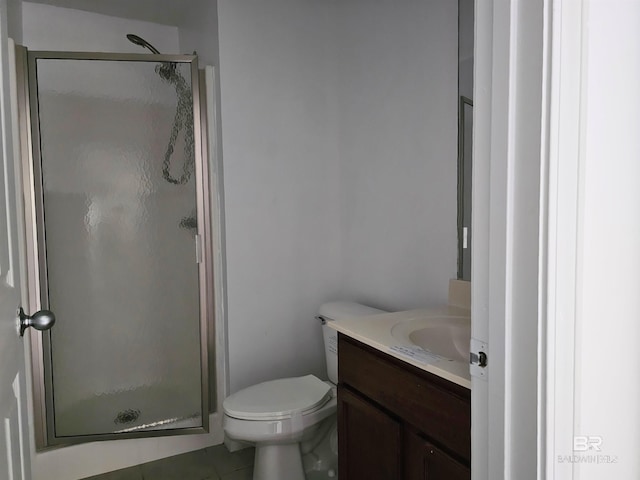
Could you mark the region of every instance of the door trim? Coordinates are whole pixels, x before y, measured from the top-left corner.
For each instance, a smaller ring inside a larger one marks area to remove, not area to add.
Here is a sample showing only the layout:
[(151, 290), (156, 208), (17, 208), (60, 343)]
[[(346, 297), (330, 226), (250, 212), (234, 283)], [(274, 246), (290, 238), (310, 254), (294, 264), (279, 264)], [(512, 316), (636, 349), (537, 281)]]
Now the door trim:
[(584, 201), (584, 191), (586, 127), (585, 114), (587, 110), (586, 86), (588, 42), (587, 37), (589, 7), (581, 2), (564, 2), (548, 0), (548, 8), (552, 9), (550, 51), (552, 60), (549, 74), (548, 157), (546, 165), (547, 189), (544, 197), (547, 217), (544, 241), (545, 251), (542, 259), (545, 272), (544, 285), (545, 305), (543, 330), (545, 349), (541, 351), (541, 380), (545, 387), (540, 400), (544, 404), (540, 424), (540, 441), (539, 478), (574, 478), (578, 469), (573, 462), (557, 462), (557, 455), (573, 451), (573, 442), (576, 426), (575, 406), (576, 402), (576, 335), (579, 325), (580, 256), (582, 252), (580, 246), (582, 223), (581, 211)]
[(541, 198), (546, 188), (544, 170), (547, 152), (542, 122), (548, 114), (544, 89), (549, 59), (548, 51), (542, 48), (548, 43), (548, 1), (490, 0), (480, 8), (476, 0), (474, 82), (473, 188), (472, 250), (472, 337), (488, 343), (491, 372), (487, 381), (472, 377), (472, 479), (477, 480), (519, 477), (536, 478), (539, 460), (538, 428), (542, 414), (540, 392), (544, 385), (544, 371), (538, 361), (547, 341), (543, 336), (543, 307), (540, 292), (545, 287), (540, 257), (543, 245), (541, 232), (545, 225), (545, 213)]

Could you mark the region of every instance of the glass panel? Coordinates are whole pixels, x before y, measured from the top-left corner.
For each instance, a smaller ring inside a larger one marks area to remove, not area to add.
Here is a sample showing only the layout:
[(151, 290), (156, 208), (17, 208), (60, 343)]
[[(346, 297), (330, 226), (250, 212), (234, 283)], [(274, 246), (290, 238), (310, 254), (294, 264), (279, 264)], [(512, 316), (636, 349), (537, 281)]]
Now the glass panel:
[(196, 262), (194, 240), (197, 229), (190, 64), (100, 60), (37, 59), (38, 102), (49, 308), (56, 313), (57, 324), (50, 334), (50, 360), (55, 437), (62, 437), (202, 426), (202, 409), (198, 266)]

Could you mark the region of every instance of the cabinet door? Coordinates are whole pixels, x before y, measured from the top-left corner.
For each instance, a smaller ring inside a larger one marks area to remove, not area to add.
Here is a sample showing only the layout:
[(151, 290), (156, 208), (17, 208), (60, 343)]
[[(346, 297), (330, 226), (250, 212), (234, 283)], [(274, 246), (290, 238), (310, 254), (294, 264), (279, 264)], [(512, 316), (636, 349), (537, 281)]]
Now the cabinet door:
[(400, 480), (402, 464), (401, 457), (401, 426), (397, 421), (372, 404), (339, 385), (338, 390), (339, 476), (340, 480)]
[(404, 440), (405, 455), (404, 456), (405, 480), (471, 480), (471, 475), (470, 468), (452, 458), (427, 441), (412, 432), (405, 431)]

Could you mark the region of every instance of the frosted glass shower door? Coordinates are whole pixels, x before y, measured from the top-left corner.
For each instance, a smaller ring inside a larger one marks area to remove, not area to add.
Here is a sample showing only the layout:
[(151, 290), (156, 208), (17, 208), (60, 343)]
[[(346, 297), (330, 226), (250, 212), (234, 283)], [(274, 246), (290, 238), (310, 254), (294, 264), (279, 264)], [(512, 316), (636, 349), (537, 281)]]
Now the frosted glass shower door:
[(42, 308), (52, 309), (58, 319), (54, 328), (43, 335), (43, 354), (47, 431), (49, 444), (149, 435), (201, 431), (208, 428), (206, 326), (206, 303), (199, 293), (206, 280), (201, 252), (203, 187), (197, 99), (197, 67), (192, 56), (56, 54), (30, 51), (29, 64), (31, 116), (34, 153), (35, 204)]

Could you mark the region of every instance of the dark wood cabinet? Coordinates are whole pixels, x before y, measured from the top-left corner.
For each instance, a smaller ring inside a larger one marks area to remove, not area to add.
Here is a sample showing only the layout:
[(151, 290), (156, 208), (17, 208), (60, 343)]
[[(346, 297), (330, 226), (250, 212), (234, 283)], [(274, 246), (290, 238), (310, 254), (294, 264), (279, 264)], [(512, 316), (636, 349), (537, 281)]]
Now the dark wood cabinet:
[(343, 472), (346, 478), (358, 478), (372, 480), (387, 480), (401, 477), (402, 459), (400, 454), (402, 443), (402, 432), (400, 423), (368, 402), (350, 392), (339, 388), (338, 395), (340, 399), (338, 409), (339, 447), (341, 451), (339, 457), (339, 477), (343, 479)]
[(403, 480), (438, 480), (442, 479), (451, 480), (469, 480), (471, 476), (470, 468), (463, 463), (452, 458), (437, 447), (431, 442), (427, 441), (417, 434), (405, 429), (403, 443), (404, 459), (404, 475), (396, 478), (403, 478)]
[(379, 479), (386, 480), (470, 480), (470, 431), (471, 419), (469, 390), (365, 345), (339, 333), (338, 431), (339, 435), (339, 477), (343, 480)]

